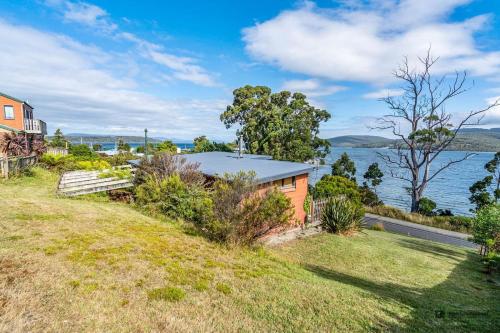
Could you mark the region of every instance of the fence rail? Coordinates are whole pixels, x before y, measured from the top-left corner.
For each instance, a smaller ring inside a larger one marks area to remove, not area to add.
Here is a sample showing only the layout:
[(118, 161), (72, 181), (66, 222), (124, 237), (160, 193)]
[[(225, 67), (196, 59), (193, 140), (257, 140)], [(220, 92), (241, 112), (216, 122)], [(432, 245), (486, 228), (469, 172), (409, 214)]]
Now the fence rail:
[(321, 213), (328, 199), (318, 199), (313, 201), (312, 202), (312, 206), (311, 213), (312, 223), (319, 223), (321, 219)]
[(52, 147), (48, 147), (47, 149), (47, 153), (55, 155), (61, 155), (65, 156), (68, 155), (68, 149), (62, 148)]
[(0, 176), (7, 178), (11, 174), (15, 174), (28, 167), (37, 163), (38, 159), (39, 158), (35, 155), (24, 157), (18, 157), (5, 159), (0, 157)]

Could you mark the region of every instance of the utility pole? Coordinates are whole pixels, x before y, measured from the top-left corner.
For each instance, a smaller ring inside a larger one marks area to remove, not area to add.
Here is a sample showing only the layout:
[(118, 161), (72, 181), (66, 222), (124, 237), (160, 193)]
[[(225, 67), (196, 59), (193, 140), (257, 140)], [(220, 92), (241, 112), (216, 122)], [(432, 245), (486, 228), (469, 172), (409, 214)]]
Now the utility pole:
[(145, 137), (145, 146), (144, 150), (146, 158), (147, 158), (148, 154), (148, 141), (147, 132), (148, 132), (147, 128), (144, 129)]

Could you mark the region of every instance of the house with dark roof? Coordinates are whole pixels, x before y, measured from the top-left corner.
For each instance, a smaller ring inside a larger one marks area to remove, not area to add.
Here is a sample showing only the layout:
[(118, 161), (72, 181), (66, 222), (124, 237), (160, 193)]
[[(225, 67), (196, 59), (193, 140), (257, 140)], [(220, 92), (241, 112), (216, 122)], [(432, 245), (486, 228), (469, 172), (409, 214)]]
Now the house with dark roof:
[[(255, 171), (256, 180), (261, 189), (267, 189), (274, 186), (278, 187), (286, 196), (290, 198), (295, 210), (295, 217), (300, 223), (304, 223), (306, 218), (306, 213), (304, 209), (304, 203), (308, 190), (308, 174), (314, 170), (314, 166), (309, 164), (284, 161), (273, 160), (270, 156), (221, 152), (203, 152), (205, 153), (186, 154), (181, 156), (187, 160), (187, 162), (199, 164), (199, 170), (208, 177), (220, 177), (227, 173), (232, 174), (242, 171), (246, 172)], [(132, 161), (130, 162), (136, 164), (140, 161)]]
[(42, 137), (47, 134), (46, 125), (42, 120), (36, 119), (34, 118), (33, 107), (25, 101), (13, 97), (0, 92), (0, 133), (5, 132), (24, 133), (30, 137), (38, 136)]

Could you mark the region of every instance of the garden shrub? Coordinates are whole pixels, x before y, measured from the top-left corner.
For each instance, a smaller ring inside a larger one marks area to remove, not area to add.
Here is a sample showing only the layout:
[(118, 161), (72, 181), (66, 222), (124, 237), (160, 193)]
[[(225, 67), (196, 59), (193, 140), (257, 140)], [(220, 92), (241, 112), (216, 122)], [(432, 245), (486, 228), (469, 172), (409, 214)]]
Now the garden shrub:
[(78, 169), (80, 169), (88, 171), (102, 170), (111, 169), (111, 166), (107, 161), (103, 160), (86, 160), (84, 161), (78, 161), (77, 163)]
[(154, 213), (159, 213), (175, 219), (180, 218), (199, 224), (211, 216), (212, 202), (207, 191), (203, 187), (190, 185), (182, 181), (179, 174), (174, 174), (164, 178), (160, 178), (155, 175), (151, 175), (146, 178), (145, 182), (137, 186), (135, 190), (136, 203), (140, 206)]
[(42, 155), (39, 162), (45, 168), (59, 172), (62, 172), (79, 169), (78, 168), (77, 162), (72, 155), (60, 155), (48, 153)]
[(207, 221), (201, 227), (202, 231), (212, 240), (234, 244), (250, 244), (273, 229), (283, 225), (289, 223), (293, 215), (293, 210), (291, 202), (282, 192), (275, 188), (259, 193), (256, 186), (254, 173), (239, 172), (233, 175), (226, 175), (214, 182), (212, 195), (214, 214), (213, 218)]
[(167, 178), (175, 174), (178, 174), (181, 180), (190, 185), (201, 186), (205, 183), (205, 178), (199, 170), (199, 163), (189, 163), (184, 157), (177, 155), (172, 155), (168, 153), (160, 153), (148, 158), (143, 158), (136, 172), (135, 183), (139, 185), (144, 182), (148, 176), (153, 175), (159, 179)]
[(68, 149), (69, 154), (73, 155), (77, 160), (92, 160), (98, 158), (97, 154), (91, 150), (88, 145), (82, 144), (78, 144), (80, 145), (74, 145), (70, 146), (69, 151)]
[(360, 228), (364, 214), (364, 209), (360, 204), (345, 197), (339, 196), (329, 198), (322, 211), (321, 216), (321, 223), (323, 228), (332, 233), (343, 233)]
[(474, 242), (486, 248), (485, 254), (489, 251), (500, 252), (500, 203), (495, 205), (491, 205), (485, 206), (478, 211), (472, 223), (472, 233)]
[(129, 152), (121, 152), (119, 153), (114, 155), (106, 158), (106, 161), (110, 163), (113, 166), (118, 166), (127, 165), (129, 160), (133, 160), (137, 159), (136, 155), (133, 154)]
[(426, 216), (431, 216), (435, 215), (434, 210), (437, 206), (435, 202), (432, 200), (428, 198), (424, 197), (422, 197), (419, 202), (418, 213), (419, 213)]
[(363, 186), (359, 188), (360, 195), (361, 197), (361, 201), (363, 205), (372, 207), (377, 206), (383, 205), (383, 203), (379, 198), (377, 194), (371, 189), (369, 187)]
[(328, 175), (324, 175), (321, 179), (315, 186), (314, 190), (314, 194), (315, 198), (326, 198), (333, 197), (341, 195), (357, 203), (361, 203), (361, 196), (357, 184), (353, 181), (344, 177)]

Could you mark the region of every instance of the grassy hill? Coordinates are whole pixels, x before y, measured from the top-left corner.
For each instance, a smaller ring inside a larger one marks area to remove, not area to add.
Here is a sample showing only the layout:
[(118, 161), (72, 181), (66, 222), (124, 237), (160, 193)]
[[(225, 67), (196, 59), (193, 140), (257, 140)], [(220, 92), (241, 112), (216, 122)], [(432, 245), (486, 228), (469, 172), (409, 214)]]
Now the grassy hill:
[[(486, 129), (480, 129), (468, 128), (461, 131), (461, 132), (447, 150), (474, 151), (491, 151), (493, 152), (500, 151), (500, 128)], [(347, 136), (341, 136), (328, 139), (333, 147), (373, 148), (392, 147), (398, 140), (390, 139), (384, 137), (368, 135), (349, 135)]]
[(383, 137), (378, 136), (364, 135), (348, 135), (346, 136), (342, 136), (331, 138), (329, 140), (333, 147), (344, 147), (367, 148), (375, 148), (386, 147), (391, 146), (394, 142), (394, 140)]
[(126, 204), (111, 202), (104, 196), (92, 196), (78, 199), (62, 198), (55, 195), (57, 175), (35, 168), (34, 176), (0, 181), (0, 254), (0, 332), (42, 331), (59, 332), (133, 331), (138, 332), (163, 331), (173, 332), (242, 331), (290, 332), (323, 331), (358, 332), (375, 331), (426, 332), (494, 332), (499, 326), (500, 289), (482, 273), (478, 255), (468, 250), (383, 232), (367, 230), (349, 237), (326, 234), (295, 241), (276, 248), (231, 248), (208, 242), (184, 223), (152, 218)]

